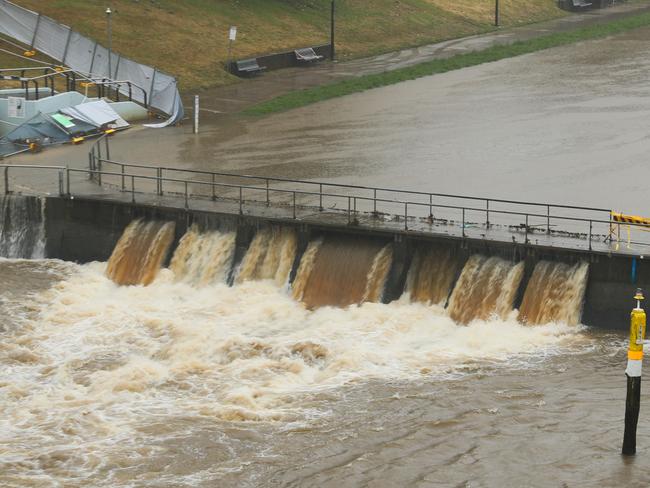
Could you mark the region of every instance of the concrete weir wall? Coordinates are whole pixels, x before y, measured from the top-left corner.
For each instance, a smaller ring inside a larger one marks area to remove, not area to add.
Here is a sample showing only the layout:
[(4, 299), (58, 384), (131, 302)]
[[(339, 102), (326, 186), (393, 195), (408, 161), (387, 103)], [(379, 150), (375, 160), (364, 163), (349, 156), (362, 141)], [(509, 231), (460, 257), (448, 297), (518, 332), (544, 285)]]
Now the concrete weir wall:
[[(537, 262), (541, 260), (558, 261), (570, 264), (585, 261), (590, 264), (589, 277), (583, 312), (583, 324), (611, 329), (627, 329), (634, 291), (637, 287), (650, 288), (650, 263), (638, 257), (604, 255), (578, 251), (544, 249), (513, 243), (499, 243), (468, 239), (456, 239), (440, 236), (384, 232), (351, 226), (347, 227), (306, 224), (290, 220), (273, 220), (247, 216), (214, 213), (77, 198), (72, 200), (58, 197), (46, 197), (45, 213), (46, 256), (75, 262), (106, 261), (125, 227), (134, 219), (175, 221), (176, 225), (175, 237), (177, 241), (193, 223), (203, 230), (237, 230), (237, 257), (243, 256), (257, 230), (273, 223), (293, 227), (298, 231), (300, 254), (311, 239), (319, 236), (354, 235), (393, 243), (394, 258), (385, 289), (384, 301), (392, 301), (402, 294), (409, 266), (416, 247), (428, 243), (450, 246), (463, 260), (473, 254), (496, 256), (518, 262), (525, 261), (525, 276), (514, 306), (520, 306), (525, 286)], [(632, 272), (634, 260), (636, 271)]]

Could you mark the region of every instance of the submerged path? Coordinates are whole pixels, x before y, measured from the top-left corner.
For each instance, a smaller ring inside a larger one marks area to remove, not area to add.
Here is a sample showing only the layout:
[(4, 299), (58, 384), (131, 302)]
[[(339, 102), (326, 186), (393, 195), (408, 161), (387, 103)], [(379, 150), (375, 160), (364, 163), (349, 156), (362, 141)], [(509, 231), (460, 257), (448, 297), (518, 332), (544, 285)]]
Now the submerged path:
[[(291, 68), (270, 72), (258, 77), (228, 86), (205, 90), (201, 94), (201, 117), (208, 120), (220, 114), (236, 113), (259, 103), (290, 92), (326, 84), (336, 81), (408, 67), (436, 59), (448, 58), (458, 54), (481, 50), (498, 45), (505, 45), (520, 41), (524, 41), (544, 36), (552, 33), (573, 31), (584, 27), (650, 11), (649, 1), (627, 3), (604, 9), (591, 10), (548, 21), (499, 30), (493, 32), (416, 47), (365, 58), (342, 62), (326, 62), (304, 68)], [(186, 93), (185, 98), (186, 109), (190, 110), (193, 93)]]

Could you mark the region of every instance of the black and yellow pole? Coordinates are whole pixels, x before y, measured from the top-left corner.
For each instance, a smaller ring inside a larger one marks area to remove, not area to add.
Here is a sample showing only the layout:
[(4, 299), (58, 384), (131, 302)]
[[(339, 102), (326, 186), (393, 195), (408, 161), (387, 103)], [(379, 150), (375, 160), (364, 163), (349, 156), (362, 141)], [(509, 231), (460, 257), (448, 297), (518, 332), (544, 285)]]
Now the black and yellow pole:
[(636, 435), (640, 406), (640, 394), (642, 370), (643, 350), (645, 340), (646, 324), (646, 316), (645, 312), (641, 307), (641, 302), (644, 298), (643, 293), (641, 289), (638, 288), (634, 298), (637, 302), (637, 306), (631, 311), (630, 339), (626, 372), (627, 380), (627, 389), (625, 419), (625, 427), (622, 451), (622, 455), (634, 455), (636, 452)]

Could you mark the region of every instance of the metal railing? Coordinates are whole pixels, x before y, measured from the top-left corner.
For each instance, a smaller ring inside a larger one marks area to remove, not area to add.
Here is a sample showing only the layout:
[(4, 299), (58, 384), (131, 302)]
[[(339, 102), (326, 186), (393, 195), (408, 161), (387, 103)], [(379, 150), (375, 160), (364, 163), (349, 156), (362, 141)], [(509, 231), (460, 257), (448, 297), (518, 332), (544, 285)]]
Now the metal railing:
[[(25, 98), (30, 99), (30, 85), (34, 85), (32, 93), (37, 101), (40, 97), (40, 92), (44, 87), (50, 94), (55, 92), (55, 81), (59, 78), (65, 78), (65, 91), (78, 91), (77, 81), (96, 88), (98, 98), (111, 98), (113, 94), (115, 101), (120, 101), (120, 92), (124, 95), (129, 102), (134, 100), (134, 90), (141, 94), (142, 100), (136, 99), (135, 100), (146, 108), (149, 107), (147, 92), (144, 88), (129, 80), (113, 80), (106, 78), (97, 78), (80, 73), (71, 69), (64, 69), (60, 67), (54, 66), (50, 67), (26, 68), (12, 68), (0, 69), (0, 81), (7, 81), (20, 83), (21, 89), (25, 90)], [(25, 76), (26, 72), (31, 70), (42, 71), (42, 74), (35, 76)], [(21, 73), (14, 76), (10, 73)]]
[[(69, 197), (91, 193), (100, 198), (127, 199), (132, 202), (148, 203), (169, 197), (186, 208), (206, 209), (206, 202), (218, 202), (223, 205), (218, 211), (267, 215), (327, 223), (367, 226), (378, 228), (447, 235), (575, 249), (633, 253), (632, 246), (644, 249), (650, 245), (647, 225), (614, 223), (610, 210), (597, 208), (404, 190), (376, 187), (183, 169), (121, 162), (110, 159), (110, 145), (106, 135), (93, 143), (87, 170), (62, 166), (0, 165), (4, 175), (4, 192), (12, 192), (10, 177), (15, 172), (29, 170), (42, 172), (49, 171), (57, 174), (59, 195)], [(622, 248), (612, 237), (619, 234), (622, 227), (632, 233)], [(96, 184), (102, 189), (104, 195), (97, 195)]]

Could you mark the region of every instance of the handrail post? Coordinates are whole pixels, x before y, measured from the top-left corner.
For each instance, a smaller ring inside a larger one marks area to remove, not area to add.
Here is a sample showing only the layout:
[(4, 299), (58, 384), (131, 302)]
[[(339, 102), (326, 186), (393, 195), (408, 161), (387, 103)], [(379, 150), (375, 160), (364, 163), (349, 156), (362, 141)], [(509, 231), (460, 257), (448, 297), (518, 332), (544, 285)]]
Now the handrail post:
[(296, 217), (296, 193), (294, 190), (293, 195), (293, 218), (295, 221)]
[(98, 160), (98, 185), (101, 186), (102, 184), (102, 172), (103, 168), (101, 156)]
[(547, 205), (547, 234), (550, 234), (550, 205)]
[(59, 196), (62, 197), (64, 196), (64, 177), (63, 170), (59, 170), (58, 174), (59, 184)]
[(593, 250), (592, 249), (592, 225), (593, 223), (591, 219), (589, 222), (589, 251)]
[(212, 200), (215, 201), (216, 199), (216, 192), (215, 177), (215, 173), (212, 173), (211, 176)]
[(239, 186), (239, 214), (242, 215), (243, 213), (243, 190), (242, 186)]
[(462, 237), (464, 238), (466, 237), (465, 230), (465, 209), (463, 206), (462, 211)]
[(66, 192), (68, 199), (71, 195), (70, 186), (70, 170), (68, 166), (66, 165), (65, 169), (66, 175)]
[(351, 224), (351, 198), (352, 197), (348, 196), (348, 206), (347, 210), (348, 214), (348, 224)]
[(429, 218), (432, 222), (433, 221), (433, 217), (432, 206), (433, 195), (431, 194), (429, 194)]
[(404, 230), (408, 230), (408, 202), (405, 202), (404, 213)]
[(373, 190), (373, 213), (376, 218), (377, 215), (377, 190), (375, 187)]
[(157, 171), (157, 179), (158, 195), (161, 196), (163, 195), (163, 177), (162, 179), (163, 173), (163, 168), (158, 166)]
[(106, 134), (104, 137), (105, 141), (106, 153), (106, 159), (110, 160), (110, 153), (109, 142), (109, 138)]
[(189, 204), (188, 197), (189, 199), (188, 192), (188, 182), (186, 181), (184, 181), (184, 188), (185, 204), (185, 208), (186, 210), (189, 209)]
[[(266, 205), (267, 207), (270, 206), (269, 184), (269, 179), (267, 178), (265, 179), (266, 187)], [(294, 193), (294, 206), (295, 204), (295, 191)], [(294, 219), (295, 217), (295, 212), (294, 214)]]
[(132, 203), (135, 203), (135, 176), (133, 175), (131, 175), (131, 189), (132, 199)]
[(319, 185), (319, 211), (323, 211), (323, 185), (321, 182)]
[(8, 166), (5, 166), (4, 171), (4, 192), (6, 194), (4, 195), (9, 194), (9, 178), (8, 174), (9, 168)]
[(125, 189), (125, 166), (122, 162), (121, 164), (121, 189), (124, 193)]
[(529, 216), (530, 215), (526, 214), (525, 219), (525, 239), (524, 243), (527, 244), (528, 244), (529, 240), (528, 239), (529, 221)]
[(490, 200), (488, 199), (486, 199), (486, 228), (489, 229), (490, 227), (490, 213), (489, 206)]

